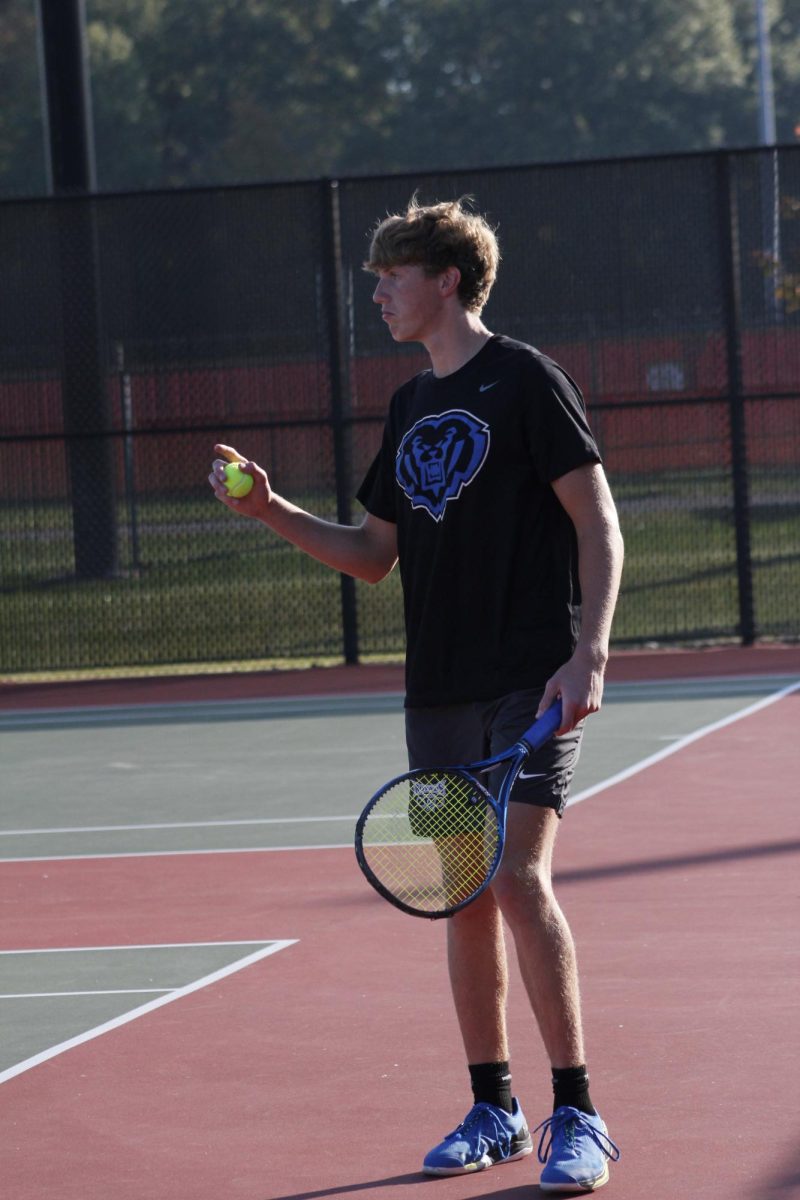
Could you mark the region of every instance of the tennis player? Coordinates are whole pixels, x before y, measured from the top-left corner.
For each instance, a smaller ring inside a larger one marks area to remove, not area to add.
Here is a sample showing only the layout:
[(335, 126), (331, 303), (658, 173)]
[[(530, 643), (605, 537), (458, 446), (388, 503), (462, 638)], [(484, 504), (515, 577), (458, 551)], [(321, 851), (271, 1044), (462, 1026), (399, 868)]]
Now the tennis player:
[(319, 519), (275, 493), (263, 468), (247, 462), (256, 485), (244, 500), (229, 499), (222, 481), (225, 460), (216, 458), (209, 479), (218, 499), (239, 513), (256, 519), (326, 565), (374, 584), (400, 563), (407, 635), (405, 727), (411, 768), (474, 761), (512, 745), (537, 715), (560, 696), (564, 715), (557, 737), (529, 759), (512, 792), (504, 858), (489, 890), (447, 922), (449, 976), (471, 1084), (473, 1104), (464, 1120), (424, 1157), (423, 1170), (432, 1175), (458, 1175), (521, 1158), (533, 1151), (533, 1137), (512, 1087), (506, 1017), (508, 974), (503, 917), (512, 936), (524, 984), (552, 1069), (553, 1111), (537, 1128), (542, 1190), (585, 1193), (608, 1182), (608, 1162), (620, 1155), (590, 1097), (582, 1028), (576, 955), (570, 929), (552, 890), (551, 857), (579, 749), (583, 718), (599, 709), (623, 554), (616, 512), (578, 387), (560, 366), (530, 346), (489, 331), (481, 315), (495, 279), (500, 256), (494, 231), (465, 201), (421, 206), (414, 198), (405, 212), (383, 219), (373, 232), (366, 269), (378, 278), (373, 298), (395, 342), (420, 342), (430, 355), (431, 367), (400, 387), (391, 400), (381, 446), (358, 492), (366, 516), (352, 528)]

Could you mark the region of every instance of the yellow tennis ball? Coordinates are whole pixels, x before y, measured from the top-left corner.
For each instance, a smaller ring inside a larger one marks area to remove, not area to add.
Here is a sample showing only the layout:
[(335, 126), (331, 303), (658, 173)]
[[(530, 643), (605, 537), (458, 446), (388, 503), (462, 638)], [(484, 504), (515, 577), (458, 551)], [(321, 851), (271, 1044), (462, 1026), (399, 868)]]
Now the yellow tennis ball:
[(226, 466), (224, 471), (226, 491), (231, 498), (243, 498), (251, 491), (254, 481), (252, 476), (242, 471), (240, 464), (231, 463)]

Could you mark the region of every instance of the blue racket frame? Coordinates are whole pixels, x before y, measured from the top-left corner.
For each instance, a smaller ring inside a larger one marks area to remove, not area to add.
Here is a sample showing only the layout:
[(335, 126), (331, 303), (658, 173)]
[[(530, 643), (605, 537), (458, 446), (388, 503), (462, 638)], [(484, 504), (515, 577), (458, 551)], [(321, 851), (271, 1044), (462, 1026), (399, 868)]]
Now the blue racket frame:
[[(538, 718), (512, 746), (497, 754), (485, 759), (454, 767), (418, 769), (406, 772), (385, 783), (371, 798), (359, 817), (355, 832), (355, 853), (359, 867), (372, 887), (387, 901), (408, 914), (434, 920), (452, 916), (476, 900), (489, 886), (500, 864), (505, 844), (508, 804), (513, 787), (528, 757), (553, 737), (562, 723), (562, 706), (559, 698), (542, 716)], [(487, 803), (496, 815), (498, 827), (498, 840), (492, 863), (482, 884), (463, 900), (445, 910), (430, 912), (414, 908), (393, 894), (372, 871), (366, 859), (363, 848), (363, 832), (370, 813), (385, 792), (401, 781), (429, 774), (433, 770), (457, 772), (467, 777), (484, 795)], [(510, 764), (495, 797), (475, 776), (508, 762)]]

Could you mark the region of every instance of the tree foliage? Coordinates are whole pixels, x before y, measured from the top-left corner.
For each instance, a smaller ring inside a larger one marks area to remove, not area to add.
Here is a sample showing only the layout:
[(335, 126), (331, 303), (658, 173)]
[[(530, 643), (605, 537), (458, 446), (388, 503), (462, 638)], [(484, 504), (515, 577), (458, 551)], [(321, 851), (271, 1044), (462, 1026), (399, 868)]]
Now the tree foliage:
[[(486, 166), (753, 145), (757, 139), (755, 0), (477, 0), (86, 0), (99, 182), (103, 190)], [(45, 182), (36, 38), (36, 0), (6, 0), (0, 6), (0, 188), (5, 194), (42, 192)], [(779, 141), (792, 141), (800, 121), (800, 0), (769, 0)]]

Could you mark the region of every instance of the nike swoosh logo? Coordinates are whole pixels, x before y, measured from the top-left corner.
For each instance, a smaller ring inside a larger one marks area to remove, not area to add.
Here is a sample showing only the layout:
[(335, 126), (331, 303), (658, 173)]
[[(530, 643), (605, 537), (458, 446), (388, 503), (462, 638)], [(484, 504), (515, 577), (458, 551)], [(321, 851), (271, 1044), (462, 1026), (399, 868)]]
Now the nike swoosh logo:
[(521, 780), (528, 780), (540, 778), (544, 778), (547, 773), (532, 773), (520, 772), (518, 779)]
[(480, 385), (479, 390), (481, 393), (491, 389), (500, 381), (493, 381), (492, 383)]

